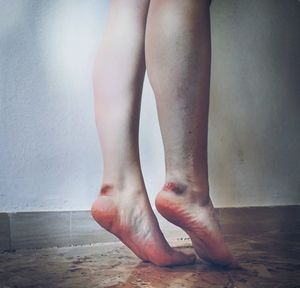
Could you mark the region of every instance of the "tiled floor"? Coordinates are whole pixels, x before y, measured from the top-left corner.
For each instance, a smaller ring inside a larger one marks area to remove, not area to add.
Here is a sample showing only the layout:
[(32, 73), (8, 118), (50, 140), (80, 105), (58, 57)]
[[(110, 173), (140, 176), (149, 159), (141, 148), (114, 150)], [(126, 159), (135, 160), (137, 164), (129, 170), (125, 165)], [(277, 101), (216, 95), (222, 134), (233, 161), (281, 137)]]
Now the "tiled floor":
[[(204, 263), (199, 260), (195, 265), (167, 268), (160, 268), (140, 261), (125, 247), (120, 243), (88, 246), (81, 246), (65, 248), (59, 248), (18, 250), (17, 252), (7, 252), (0, 254), (0, 288), (25, 287), (88, 287), (153, 287), (157, 288), (174, 287), (256, 287), (300, 287), (300, 217), (292, 218), (299, 215), (299, 209), (294, 209), (291, 214), (292, 217), (282, 217), (289, 214), (272, 211), (269, 216), (258, 223), (259, 215), (255, 214), (252, 219), (249, 214), (245, 225), (234, 225), (235, 221), (228, 216), (227, 223), (224, 227), (226, 239), (242, 266), (243, 270), (227, 270)], [(178, 240), (172, 245), (180, 246), (183, 251), (192, 251), (188, 240)]]

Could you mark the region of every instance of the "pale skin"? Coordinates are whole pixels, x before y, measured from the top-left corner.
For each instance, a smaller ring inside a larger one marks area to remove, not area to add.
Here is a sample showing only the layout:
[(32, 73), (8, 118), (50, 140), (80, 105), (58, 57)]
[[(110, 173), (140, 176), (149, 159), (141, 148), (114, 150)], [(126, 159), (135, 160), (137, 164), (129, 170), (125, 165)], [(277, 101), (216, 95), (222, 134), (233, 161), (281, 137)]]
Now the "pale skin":
[(198, 256), (207, 261), (224, 266), (236, 267), (237, 263), (228, 249), (222, 236), (209, 193), (207, 158), (207, 138), (210, 74), (210, 28), (209, 1), (203, 0), (150, 0), (112, 0), (106, 29), (99, 50), (94, 72), (95, 113), (104, 164), (104, 170), (100, 192), (92, 207), (92, 215), (100, 225), (115, 235), (141, 259), (162, 266), (192, 264), (195, 260), (195, 255), (187, 255), (170, 247), (163, 235), (150, 205), (141, 170), (138, 146), (138, 136), (141, 96), (146, 66), (150, 82), (154, 91), (165, 153), (166, 173), (165, 184), (157, 195), (155, 203), (158, 210), (166, 219), (185, 230), (191, 238), (193, 246)]

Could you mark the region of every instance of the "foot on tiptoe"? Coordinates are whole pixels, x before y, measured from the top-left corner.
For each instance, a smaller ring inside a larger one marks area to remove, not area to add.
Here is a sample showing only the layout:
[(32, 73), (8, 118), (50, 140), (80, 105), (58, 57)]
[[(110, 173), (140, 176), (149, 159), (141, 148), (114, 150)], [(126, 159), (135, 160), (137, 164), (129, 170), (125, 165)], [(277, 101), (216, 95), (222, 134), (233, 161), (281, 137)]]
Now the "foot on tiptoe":
[(115, 188), (114, 185), (103, 185), (99, 194), (92, 206), (91, 212), (94, 219), (104, 228), (116, 236), (141, 259), (145, 261), (149, 261), (157, 265), (162, 266), (180, 265), (191, 264), (195, 261), (195, 255), (187, 255), (170, 247), (163, 235), (159, 227), (158, 222), (152, 210), (144, 188), (132, 188), (134, 187), (119, 189)]
[[(239, 263), (235, 260), (227, 246), (221, 233), (220, 228), (212, 202), (207, 192), (205, 198), (199, 196), (187, 185), (180, 183), (172, 182), (168, 182), (158, 194), (155, 202), (157, 209), (167, 220), (180, 227), (190, 236), (193, 246), (200, 258), (215, 264), (232, 268), (239, 268)], [(198, 195), (203, 195), (203, 193), (198, 193)]]

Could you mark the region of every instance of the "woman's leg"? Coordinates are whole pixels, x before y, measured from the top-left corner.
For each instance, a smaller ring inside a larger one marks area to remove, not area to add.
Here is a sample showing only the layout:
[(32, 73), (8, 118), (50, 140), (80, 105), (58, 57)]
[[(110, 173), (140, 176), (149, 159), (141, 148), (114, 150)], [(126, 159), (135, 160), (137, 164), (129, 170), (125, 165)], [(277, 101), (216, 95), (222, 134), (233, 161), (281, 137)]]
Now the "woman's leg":
[(194, 261), (194, 256), (188, 256), (171, 248), (166, 241), (159, 228), (158, 223), (153, 213), (147, 196), (141, 171), (138, 147), (138, 136), (141, 95), (145, 71), (144, 48), (145, 27), (149, 3), (149, 0), (112, 0), (109, 15), (107, 27), (100, 47), (95, 68), (94, 77), (95, 109), (97, 127), (101, 145), (104, 164), (104, 172), (100, 193), (92, 207), (92, 215), (99, 224), (114, 234), (139, 257), (144, 260), (150, 261), (158, 265), (173, 265), (190, 263)]
[(233, 265), (233, 258), (224, 242), (209, 195), (208, 171), (207, 162), (207, 139), (210, 75), (211, 49), (209, 5), (211, 1), (201, 0), (187, 0), (183, 1), (169, 0), (152, 0), (150, 4), (147, 21), (146, 36), (146, 65), (152, 87), (155, 93), (158, 113), (165, 151), (166, 171), (166, 183), (156, 199), (156, 205), (160, 213), (173, 223), (181, 227), (189, 234), (198, 255), (204, 259), (223, 265)]

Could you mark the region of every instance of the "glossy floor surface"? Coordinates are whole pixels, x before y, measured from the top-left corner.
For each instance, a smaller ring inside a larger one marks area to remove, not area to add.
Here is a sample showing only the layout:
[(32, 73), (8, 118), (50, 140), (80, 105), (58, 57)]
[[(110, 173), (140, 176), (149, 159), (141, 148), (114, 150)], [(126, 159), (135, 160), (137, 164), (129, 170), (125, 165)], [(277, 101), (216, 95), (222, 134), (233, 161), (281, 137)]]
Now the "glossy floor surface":
[[(226, 239), (242, 266), (242, 270), (227, 270), (207, 264), (199, 260), (194, 265), (164, 268), (156, 267), (148, 263), (144, 263), (139, 260), (125, 247), (119, 243), (78, 247), (21, 250), (13, 252), (5, 252), (0, 255), (0, 288), (25, 287), (152, 287), (158, 288), (171, 287), (248, 287), (300, 287), (300, 220), (298, 207), (279, 211), (275, 210), (260, 214), (250, 210), (239, 217), (227, 215), (223, 215), (223, 227)], [(178, 239), (171, 245), (179, 247), (184, 251), (191, 252), (189, 239)]]

